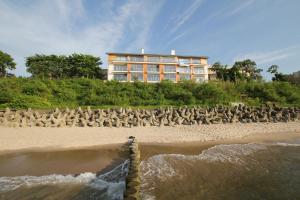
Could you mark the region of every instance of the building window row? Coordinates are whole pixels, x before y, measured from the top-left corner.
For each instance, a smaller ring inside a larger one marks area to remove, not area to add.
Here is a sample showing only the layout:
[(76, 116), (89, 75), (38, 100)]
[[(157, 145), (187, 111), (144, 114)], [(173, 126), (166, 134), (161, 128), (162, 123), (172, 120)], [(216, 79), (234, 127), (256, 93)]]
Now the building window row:
[(147, 65), (147, 72), (151, 72), (150, 73), (152, 72), (155, 73), (159, 73), (159, 65)]
[[(131, 73), (131, 81), (144, 81), (143, 73)], [(126, 81), (128, 80), (127, 75), (126, 73), (117, 73), (119, 74), (114, 74), (114, 75), (113, 79), (119, 81)], [(160, 75), (158, 74), (147, 74), (147, 81), (152, 82), (159, 82), (160, 80)], [(164, 74), (164, 80), (176, 81), (176, 74), (171, 74)], [(205, 77), (202, 75), (196, 75), (195, 74), (194, 79), (196, 82), (203, 82), (205, 81)], [(180, 80), (191, 80), (191, 76), (187, 74), (181, 74), (179, 77)]]
[(158, 74), (147, 74), (147, 79), (148, 81), (152, 81), (155, 82), (160, 81), (160, 75)]
[(114, 71), (127, 71), (127, 65), (125, 64), (121, 64), (123, 65), (117, 64), (119, 65), (114, 65)]
[(131, 73), (131, 81), (143, 81), (143, 73)]
[(122, 73), (124, 74), (114, 74), (114, 80), (121, 81), (127, 81), (127, 73)]
[(184, 67), (180, 66), (179, 68), (178, 66), (178, 72), (181, 73), (191, 73), (191, 71), (190, 67)]
[(121, 61), (128, 62), (126, 61), (139, 62), (151, 62), (164, 63), (179, 63), (181, 65), (197, 64), (201, 64), (201, 63), (200, 59), (196, 59), (180, 58), (179, 57), (178, 62), (177, 61), (175, 57), (165, 57), (153, 56), (149, 56), (146, 58), (145, 58), (142, 56), (118, 56), (113, 60), (117, 61)]
[(174, 73), (170, 74), (164, 74), (164, 80), (167, 80), (176, 81), (176, 74), (172, 74)]
[[(177, 59), (174, 57), (167, 57), (153, 56), (149, 56), (146, 58), (145, 58), (142, 56), (116, 56), (114, 60), (117, 61), (123, 61), (128, 62), (126, 61), (141, 62), (145, 62), (145, 61), (150, 62), (154, 62), (171, 63), (177, 63)], [(185, 62), (190, 63), (189, 59), (185, 59), (188, 60)], [(183, 59), (178, 59), (181, 60)], [(200, 64), (200, 59), (199, 62)]]
[(190, 80), (191, 78), (192, 77), (188, 74), (182, 74), (179, 76), (180, 80)]
[[(147, 67), (147, 72), (152, 73), (158, 73), (160, 72), (159, 65), (152, 64), (148, 64)], [(131, 64), (130, 67), (130, 71), (135, 72), (143, 72), (143, 65), (141, 64)], [(114, 67), (114, 71), (119, 72), (124, 72), (128, 70), (126, 64), (115, 64)], [(176, 66), (174, 65), (165, 65), (164, 68), (164, 73), (176, 73)], [(179, 66), (178, 68), (178, 72), (181, 73), (191, 73), (191, 68), (187, 66)], [(203, 74), (204, 72), (204, 68), (199, 67), (195, 67), (193, 70), (193, 73), (198, 74)]]
[(143, 65), (141, 64), (131, 64), (131, 71), (133, 71), (142, 72), (143, 70)]
[(203, 74), (204, 73), (204, 69), (202, 68), (194, 68), (194, 70), (193, 70), (195, 74)]

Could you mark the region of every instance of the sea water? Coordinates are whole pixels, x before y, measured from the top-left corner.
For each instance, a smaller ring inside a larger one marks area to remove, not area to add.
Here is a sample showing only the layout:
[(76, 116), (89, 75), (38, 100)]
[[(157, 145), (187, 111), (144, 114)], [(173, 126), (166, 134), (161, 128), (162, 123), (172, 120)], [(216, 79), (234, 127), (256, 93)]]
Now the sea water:
[(238, 144), (219, 144), (204, 150), (197, 155), (167, 154), (163, 154), (155, 155), (142, 162), (141, 166), (142, 174), (142, 199), (165, 199), (163, 200), (185, 199), (232, 200), (254, 200), (258, 199), (283, 200), (287, 199), (292, 200), (300, 199), (300, 145), (299, 140), (294, 142), (284, 143), (260, 143)]
[[(181, 153), (177, 151), (165, 153), (156, 152), (144, 158), (141, 164), (141, 191), (142, 199), (160, 199), (164, 200), (187, 199), (224, 200), (247, 199), (286, 199), (295, 200), (300, 199), (300, 139), (288, 142), (251, 143), (245, 144), (218, 144), (202, 149), (197, 153), (190, 154)], [(0, 199), (11, 199), (16, 200), (25, 199), (102, 199), (123, 199), (123, 193), (125, 189), (125, 177), (128, 171), (128, 160), (126, 160), (107, 172), (102, 174), (90, 172), (84, 172), (76, 175), (70, 174), (53, 174), (37, 176), (28, 175), (16, 176), (0, 176)]]

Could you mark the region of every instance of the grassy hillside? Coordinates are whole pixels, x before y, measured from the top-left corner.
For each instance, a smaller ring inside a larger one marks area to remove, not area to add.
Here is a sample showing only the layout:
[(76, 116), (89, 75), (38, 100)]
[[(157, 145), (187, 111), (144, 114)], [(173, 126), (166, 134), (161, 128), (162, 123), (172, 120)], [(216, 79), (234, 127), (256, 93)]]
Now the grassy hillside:
[(2, 78), (0, 81), (0, 107), (23, 108), (34, 108), (45, 109), (57, 107), (69, 107), (84, 106), (101, 107), (124, 106), (151, 107), (164, 106), (171, 105), (175, 106), (186, 105), (213, 105), (220, 104), (227, 105), (231, 102), (244, 102), (245, 104), (258, 106), (262, 103), (273, 102), (282, 106), (300, 106), (300, 87), (283, 82), (242, 82), (235, 84), (228, 82), (212, 82), (204, 84), (198, 84), (191, 81), (187, 81), (176, 84), (169, 82), (164, 82), (155, 84), (143, 83), (139, 82), (133, 83), (122, 83), (113, 81), (105, 82), (100, 80), (84, 79), (46, 80), (24, 78)]

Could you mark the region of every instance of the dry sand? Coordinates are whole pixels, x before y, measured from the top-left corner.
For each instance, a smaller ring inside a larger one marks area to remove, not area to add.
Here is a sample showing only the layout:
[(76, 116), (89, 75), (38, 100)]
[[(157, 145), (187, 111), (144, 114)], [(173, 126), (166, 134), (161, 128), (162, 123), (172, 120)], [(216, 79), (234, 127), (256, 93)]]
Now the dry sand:
[(161, 127), (145, 127), (123, 128), (111, 128), (105, 127), (87, 128), (81, 128), (77, 127), (73, 128), (40, 128), (36, 127), (28, 128), (10, 128), (0, 127), (0, 151), (11, 151), (27, 149), (53, 149), (76, 148), (122, 143), (126, 142), (129, 136), (135, 136), (139, 142), (146, 143), (174, 143), (211, 141), (220, 142), (227, 140), (258, 138), (268, 139), (292, 137), (296, 137), (300, 138), (300, 122), (291, 122), (287, 123), (275, 123), (227, 124), (204, 125), (196, 126)]

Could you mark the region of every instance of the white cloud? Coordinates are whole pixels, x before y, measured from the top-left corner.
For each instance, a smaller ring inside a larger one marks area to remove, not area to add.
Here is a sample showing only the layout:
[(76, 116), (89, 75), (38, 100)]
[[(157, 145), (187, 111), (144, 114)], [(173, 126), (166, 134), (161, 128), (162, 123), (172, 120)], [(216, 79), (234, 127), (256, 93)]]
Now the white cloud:
[(176, 32), (183, 24), (191, 18), (201, 5), (203, 2), (203, 0), (195, 0), (189, 7), (180, 14), (178, 16), (174, 21), (174, 23), (173, 28), (169, 31), (172, 33)]
[(235, 15), (239, 13), (245, 9), (247, 8), (254, 3), (254, 0), (248, 0), (246, 1), (242, 1), (244, 2), (240, 4), (235, 7), (230, 11), (227, 13), (227, 16), (230, 16)]
[(274, 64), (271, 62), (282, 60), (286, 58), (290, 57), (297, 54), (300, 50), (300, 46), (298, 45), (296, 46), (292, 46), (281, 49), (271, 51), (267, 52), (258, 52), (250, 53), (238, 56), (233, 59), (233, 62), (247, 59), (251, 59), (255, 61), (256, 63), (261, 64)]
[(228, 6), (227, 6), (224, 8), (211, 13), (208, 17), (204, 19), (203, 23), (207, 23), (213, 19), (218, 18), (222, 18), (231, 17), (239, 14), (243, 11), (248, 8), (255, 3), (255, 0), (243, 0), (242, 3), (235, 4), (231, 4)]
[[(0, 1), (0, 22), (1, 26), (0, 33), (0, 49), (9, 53), (15, 58), (18, 64), (16, 72), (17, 76), (26, 74), (24, 64), (24, 58), (35, 53), (54, 54), (69, 54), (75, 52), (92, 54), (101, 57), (105, 63), (106, 57), (105, 52), (117, 49), (120, 42), (125, 39), (129, 27), (133, 24), (143, 28), (141, 34), (136, 30), (132, 30), (138, 39), (131, 44), (132, 48), (146, 43), (150, 26), (159, 10), (162, 3), (154, 4), (150, 1), (128, 0), (119, 7), (115, 7), (121, 3), (112, 3), (105, 5), (106, 9), (111, 9), (104, 12), (95, 19), (84, 6), (83, 0), (76, 0), (72, 1), (64, 0), (46, 0), (42, 1), (33, 1), (29, 3), (21, 5), (15, 4), (9, 1)], [(143, 6), (149, 6), (153, 11), (144, 13)]]

